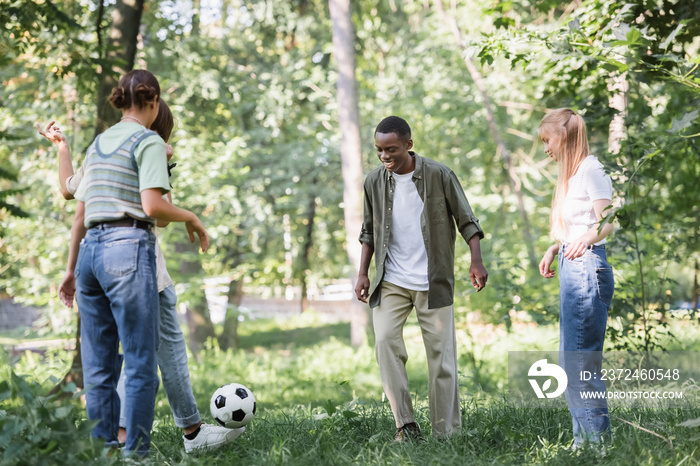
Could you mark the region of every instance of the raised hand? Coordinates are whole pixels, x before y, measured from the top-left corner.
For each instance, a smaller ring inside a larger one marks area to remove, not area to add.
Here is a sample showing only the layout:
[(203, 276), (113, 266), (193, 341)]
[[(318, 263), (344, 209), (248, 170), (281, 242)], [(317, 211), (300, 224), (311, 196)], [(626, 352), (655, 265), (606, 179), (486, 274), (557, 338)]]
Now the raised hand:
[(40, 125), (37, 122), (36, 126), (39, 134), (43, 136), (53, 143), (59, 145), (62, 143), (66, 143), (66, 139), (60, 129), (55, 123), (55, 121), (51, 121), (48, 125), (45, 130), (42, 130)]

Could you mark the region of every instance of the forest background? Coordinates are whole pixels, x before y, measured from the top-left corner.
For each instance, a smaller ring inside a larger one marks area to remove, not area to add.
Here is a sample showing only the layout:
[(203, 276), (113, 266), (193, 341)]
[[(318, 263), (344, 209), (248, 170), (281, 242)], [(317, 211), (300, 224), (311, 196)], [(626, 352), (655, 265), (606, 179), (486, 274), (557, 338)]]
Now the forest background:
[[(159, 236), (185, 314), (190, 346), (195, 355), (213, 346), (223, 350), (240, 348), (245, 321), (238, 306), (245, 295), (289, 298), (299, 312), (308, 310), (307, 291), (350, 280), (357, 272), (357, 239), (361, 217), (361, 175), (378, 164), (373, 145), (373, 129), (385, 115), (401, 115), (411, 124), (416, 152), (449, 165), (459, 177), (486, 234), (481, 246), (490, 281), (483, 292), (475, 294), (468, 283), (469, 249), (458, 240), (455, 308), (465, 370), (479, 370), (481, 350), (470, 321), (516, 333), (518, 321), (539, 327), (557, 323), (558, 282), (541, 279), (536, 266), (549, 243), (548, 219), (556, 168), (544, 155), (535, 131), (546, 109), (568, 106), (582, 113), (588, 125), (591, 147), (613, 178), (617, 228), (607, 246), (617, 285), (606, 341), (610, 349), (663, 349), (677, 321), (697, 326), (700, 206), (699, 100), (700, 1), (636, 0), (482, 2), (467, 0), (346, 1), (296, 0), (136, 0), (90, 1), (1, 0), (0, 77), (0, 296), (43, 310), (32, 336), (75, 338), (78, 315), (61, 304), (56, 293), (63, 273), (75, 203), (63, 200), (58, 189), (56, 150), (36, 133), (35, 124), (57, 120), (69, 140), (76, 168), (93, 137), (116, 119), (104, 102), (118, 75), (131, 68), (147, 68), (156, 75), (177, 122), (171, 141), (177, 163), (172, 181), (176, 203), (201, 214), (213, 241), (210, 252), (198, 255), (181, 226), (172, 225)], [(372, 337), (365, 309), (346, 302), (356, 348)], [(205, 294), (215, 281), (225, 287), (226, 307), (222, 322), (213, 322)]]

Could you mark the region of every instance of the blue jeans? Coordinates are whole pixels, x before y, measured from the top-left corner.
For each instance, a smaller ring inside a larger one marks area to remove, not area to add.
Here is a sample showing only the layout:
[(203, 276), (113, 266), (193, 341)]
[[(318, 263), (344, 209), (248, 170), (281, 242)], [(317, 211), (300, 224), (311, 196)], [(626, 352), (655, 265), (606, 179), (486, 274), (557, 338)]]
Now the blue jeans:
[[(185, 339), (180, 327), (176, 310), (177, 296), (172, 284), (159, 293), (160, 313), (160, 341), (157, 353), (157, 360), (160, 368), (164, 390), (166, 394), (177, 426), (183, 428), (198, 424), (201, 420), (192, 391), (188, 369)], [(123, 371), (116, 388), (121, 400), (125, 400), (125, 391), (126, 373)], [(126, 426), (126, 403), (122, 402), (120, 420), (120, 426)]]
[(81, 349), (88, 419), (99, 421), (92, 432), (92, 437), (105, 439), (108, 446), (116, 446), (120, 405), (116, 390), (120, 359), (118, 348), (121, 340), (128, 378), (126, 386), (127, 404), (127, 451), (145, 455), (150, 447), (150, 436), (154, 415), (155, 396), (158, 386), (156, 355), (158, 331), (158, 297), (155, 270), (155, 235), (150, 231), (129, 227), (103, 228), (90, 228), (81, 244), (75, 272), (76, 278), (76, 297), (81, 319)]
[(614, 289), (614, 281), (612, 269), (607, 260), (604, 246), (598, 246), (588, 249), (583, 256), (570, 260), (564, 258), (565, 246), (559, 251), (560, 297), (560, 364), (566, 372), (569, 380), (565, 394), (573, 422), (574, 444), (579, 445), (585, 442), (599, 442), (609, 432), (610, 422), (606, 399), (583, 399), (580, 391), (606, 392), (605, 382), (594, 376), (589, 380), (581, 380), (581, 371), (587, 371), (599, 374), (602, 363), (602, 355), (608, 312)]

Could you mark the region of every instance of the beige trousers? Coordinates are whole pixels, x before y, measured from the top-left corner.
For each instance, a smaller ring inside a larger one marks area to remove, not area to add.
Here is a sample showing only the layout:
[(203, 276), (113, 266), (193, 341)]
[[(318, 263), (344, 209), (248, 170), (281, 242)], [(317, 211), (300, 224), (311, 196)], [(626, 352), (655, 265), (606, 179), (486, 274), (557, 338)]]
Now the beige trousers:
[(461, 429), (456, 350), (456, 342), (453, 306), (432, 309), (428, 309), (428, 292), (409, 290), (385, 281), (381, 285), (381, 304), (373, 309), (373, 320), (375, 336), (375, 352), (385, 393), (389, 400), (396, 423), (397, 428), (415, 421), (405, 365), (408, 358), (403, 338), (403, 327), (414, 306), (426, 349), (429, 374), (429, 403), (433, 435), (439, 437), (448, 436), (455, 433)]

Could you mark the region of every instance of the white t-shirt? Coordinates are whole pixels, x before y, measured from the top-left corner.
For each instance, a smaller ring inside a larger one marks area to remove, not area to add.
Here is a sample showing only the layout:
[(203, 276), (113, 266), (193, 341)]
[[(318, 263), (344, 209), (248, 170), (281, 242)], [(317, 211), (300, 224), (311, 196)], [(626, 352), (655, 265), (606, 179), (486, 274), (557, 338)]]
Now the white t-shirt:
[[(169, 286), (173, 285), (174, 283), (167, 270), (166, 263), (157, 239), (156, 237), (155, 250), (156, 272), (158, 291), (159, 293)], [(77, 172), (66, 180), (66, 185), (67, 191), (74, 195), (77, 190), (84, 175), (84, 162)], [(163, 198), (167, 200), (167, 195), (163, 195)]]
[(392, 211), (392, 227), (387, 250), (384, 280), (407, 289), (418, 291), (425, 291), (429, 290), (428, 273), (428, 260), (421, 228), (421, 214), (423, 210), (424, 204), (412, 179), (413, 172), (404, 175), (392, 174), (395, 181), (395, 186)]
[[(593, 206), (593, 201), (604, 199), (612, 200), (612, 186), (610, 177), (606, 174), (602, 165), (595, 156), (589, 155), (581, 164), (575, 174), (569, 179), (568, 190), (562, 209), (565, 223), (568, 228), (563, 243), (571, 243), (587, 232), (592, 227), (598, 223)], [(606, 238), (595, 244), (605, 244)]]

